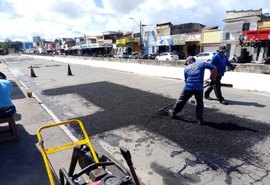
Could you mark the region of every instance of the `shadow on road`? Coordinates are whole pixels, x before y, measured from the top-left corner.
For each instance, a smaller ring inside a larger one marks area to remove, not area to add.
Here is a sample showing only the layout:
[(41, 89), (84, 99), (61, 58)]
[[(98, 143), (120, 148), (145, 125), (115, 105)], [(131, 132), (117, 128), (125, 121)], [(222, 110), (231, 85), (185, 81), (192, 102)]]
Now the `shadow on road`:
[(205, 122), (203, 126), (208, 126), (219, 130), (230, 131), (245, 131), (258, 132), (257, 130), (251, 129), (246, 127), (240, 126), (236, 124), (232, 123), (217, 123), (209, 122)]
[(25, 98), (25, 95), (24, 94), (16, 82), (11, 82), (12, 84), (12, 98), (13, 100), (17, 99), (21, 99)]
[[(224, 123), (217, 123), (211, 122), (207, 121), (209, 122), (204, 122), (202, 126), (207, 126), (215, 129), (227, 131), (232, 131), (236, 130), (241, 131), (245, 131), (258, 132), (257, 130), (251, 129), (246, 127), (240, 126), (234, 123), (228, 123), (230, 122)], [(182, 116), (177, 116), (173, 119), (175, 120), (184, 121), (184, 122), (197, 124), (197, 121), (193, 119), (189, 119), (185, 118)], [(164, 113), (160, 116), (168, 116), (168, 113)]]
[(245, 102), (247, 101), (244, 102), (242, 101), (228, 100), (228, 103), (231, 105), (237, 105), (248, 106), (261, 107), (265, 107), (265, 105), (257, 103), (258, 102)]
[[(173, 100), (159, 95), (108, 82), (97, 82), (92, 83), (46, 90), (42, 92), (44, 95), (53, 96), (57, 96), (65, 94), (77, 94), (97, 106), (105, 110), (79, 118), (84, 123), (89, 135), (95, 135), (119, 128), (131, 125), (135, 125), (150, 132), (163, 136), (168, 139), (177, 144), (186, 151), (194, 155), (198, 159), (193, 162), (199, 164), (206, 164), (213, 170), (221, 169), (227, 172), (233, 168), (227, 161), (232, 158), (241, 160), (248, 164), (259, 163), (251, 150), (254, 145), (262, 141), (269, 136), (270, 126), (264, 123), (239, 117), (221, 112), (215, 109), (205, 108), (205, 116), (206, 126), (198, 126), (195, 122), (195, 107), (191, 104), (187, 104), (181, 114), (185, 119), (172, 120), (167, 116), (155, 116), (159, 109)], [(185, 179), (177, 179), (186, 183)], [(158, 169), (152, 169), (158, 171)]]
[[(17, 124), (17, 128), (20, 136), (20, 141), (16, 142), (12, 140), (1, 143), (0, 144), (1, 151), (0, 154), (1, 163), (0, 168), (0, 172), (1, 176), (0, 180), (0, 184), (24, 185), (25, 184), (31, 185), (35, 185), (40, 183), (49, 184), (46, 170), (45, 169), (43, 160), (39, 150), (36, 146), (37, 140), (36, 135), (31, 135), (26, 131), (22, 125)], [(17, 115), (15, 115), (15, 119), (18, 120)]]
[[(233, 100), (226, 100), (229, 104), (230, 105), (235, 105), (248, 106), (252, 106), (261, 108), (266, 107), (266, 105), (260, 104), (256, 102), (239, 101)], [(218, 101), (218, 99), (216, 98), (212, 98), (213, 100), (211, 101)]]

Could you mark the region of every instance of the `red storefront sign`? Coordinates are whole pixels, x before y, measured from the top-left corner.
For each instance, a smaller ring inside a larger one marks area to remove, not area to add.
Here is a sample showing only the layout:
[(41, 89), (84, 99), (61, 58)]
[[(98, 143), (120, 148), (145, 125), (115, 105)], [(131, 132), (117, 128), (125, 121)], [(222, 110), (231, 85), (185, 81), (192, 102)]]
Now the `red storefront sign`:
[(257, 41), (270, 40), (270, 30), (250, 30), (246, 31), (242, 31), (242, 35), (239, 37), (241, 37), (240, 40), (253, 41)]
[(48, 44), (48, 49), (46, 50), (53, 51), (55, 50), (55, 43), (50, 43), (52, 44)]

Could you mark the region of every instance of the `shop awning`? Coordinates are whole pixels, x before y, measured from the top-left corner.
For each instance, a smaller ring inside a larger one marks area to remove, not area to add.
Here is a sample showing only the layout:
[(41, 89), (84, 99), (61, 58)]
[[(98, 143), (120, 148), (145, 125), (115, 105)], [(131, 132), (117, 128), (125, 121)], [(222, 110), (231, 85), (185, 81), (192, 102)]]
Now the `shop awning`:
[(124, 38), (126, 39), (122, 39), (116, 40), (116, 45), (127, 45), (131, 43), (134, 43), (139, 44), (139, 38)]
[(99, 48), (103, 48), (112, 47), (112, 44), (108, 43), (94, 43), (90, 44), (82, 44), (81, 47), (82, 49), (86, 49)]

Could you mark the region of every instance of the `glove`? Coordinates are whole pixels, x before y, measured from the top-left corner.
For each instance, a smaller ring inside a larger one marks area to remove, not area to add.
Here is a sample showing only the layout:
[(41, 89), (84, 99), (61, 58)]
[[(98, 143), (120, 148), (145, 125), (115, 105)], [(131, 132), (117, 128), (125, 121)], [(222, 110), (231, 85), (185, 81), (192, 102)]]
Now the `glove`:
[(233, 72), (236, 67), (236, 65), (232, 64), (231, 69)]

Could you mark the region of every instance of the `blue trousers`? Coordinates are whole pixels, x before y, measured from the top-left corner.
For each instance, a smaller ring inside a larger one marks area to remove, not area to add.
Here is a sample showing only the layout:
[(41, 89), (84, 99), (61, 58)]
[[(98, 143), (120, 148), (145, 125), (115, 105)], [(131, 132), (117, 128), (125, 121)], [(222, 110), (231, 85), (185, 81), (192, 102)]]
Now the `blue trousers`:
[(173, 109), (173, 113), (176, 114), (181, 111), (187, 102), (193, 95), (195, 96), (196, 104), (196, 116), (197, 120), (202, 120), (203, 122), (203, 112), (204, 108), (203, 97), (203, 90), (183, 90), (179, 98), (176, 102)]
[(16, 113), (16, 109), (15, 106), (11, 106), (9, 107), (1, 107), (0, 110), (0, 118), (4, 118), (9, 117)]

